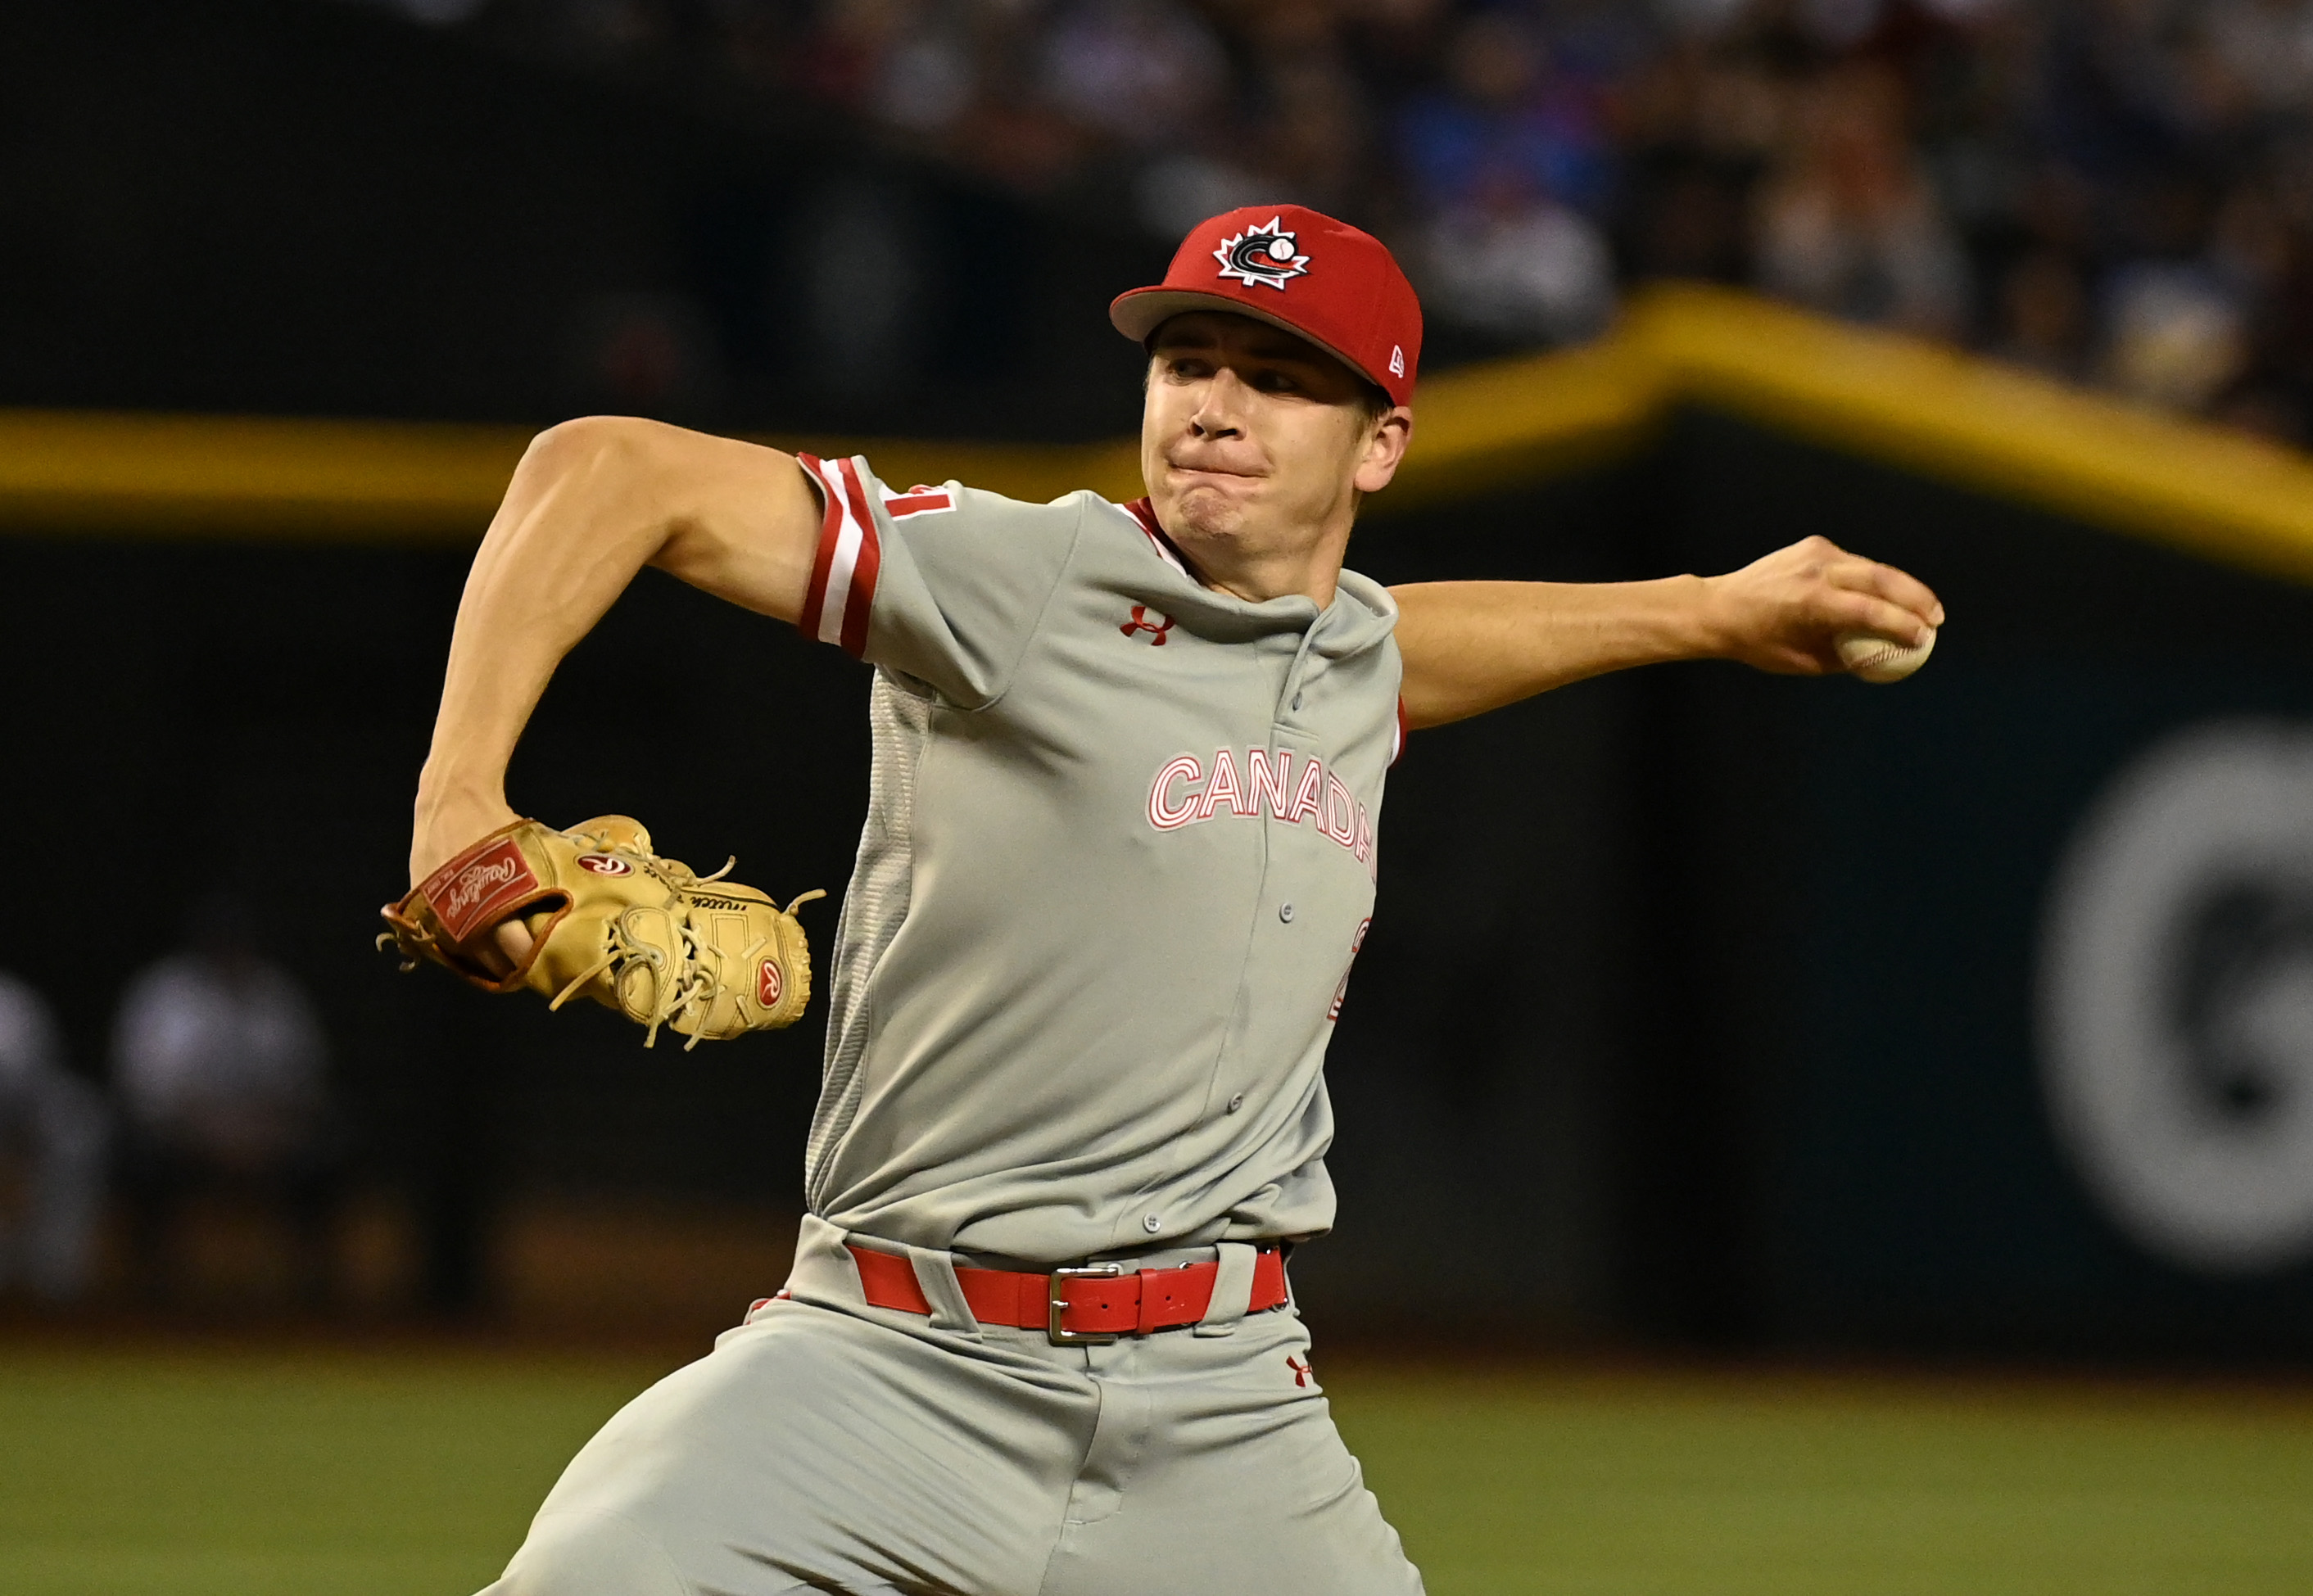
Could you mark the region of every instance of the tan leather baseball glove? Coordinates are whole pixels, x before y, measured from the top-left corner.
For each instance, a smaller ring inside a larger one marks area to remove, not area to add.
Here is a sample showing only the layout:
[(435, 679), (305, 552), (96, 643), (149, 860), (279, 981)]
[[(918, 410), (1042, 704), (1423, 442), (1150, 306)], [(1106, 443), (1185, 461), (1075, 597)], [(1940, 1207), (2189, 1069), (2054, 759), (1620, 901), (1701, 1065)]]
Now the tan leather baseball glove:
[[(646, 1026), (646, 1048), (664, 1025), (690, 1039), (685, 1047), (794, 1023), (809, 1002), (811, 976), (808, 945), (794, 910), (824, 892), (806, 892), (782, 908), (765, 893), (719, 879), (731, 866), (702, 878), (682, 863), (654, 855), (648, 832), (630, 818), (606, 815), (562, 831), (526, 819), (494, 832), (441, 866), (403, 899), (381, 911), (390, 929), (377, 943), (399, 948), (407, 971), (430, 960), (488, 992), (534, 989), (555, 1009), (582, 994)], [(505, 976), (495, 975), (479, 955), (496, 925), (518, 916), (533, 939), (528, 960)]]

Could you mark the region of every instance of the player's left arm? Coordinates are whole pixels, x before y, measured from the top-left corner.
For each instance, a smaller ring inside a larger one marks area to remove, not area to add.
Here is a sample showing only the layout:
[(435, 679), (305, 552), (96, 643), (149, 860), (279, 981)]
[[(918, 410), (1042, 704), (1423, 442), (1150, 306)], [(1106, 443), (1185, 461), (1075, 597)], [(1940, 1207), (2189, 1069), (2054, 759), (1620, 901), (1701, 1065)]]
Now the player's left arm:
[(1725, 575), (1621, 583), (1464, 582), (1411, 584), (1392, 589), (1401, 610), (1396, 634), (1403, 662), (1403, 695), (1409, 725), (1419, 728), (1465, 718), (1589, 677), (1642, 664), (1721, 657), (1787, 674), (1832, 674), (1843, 670), (1834, 640), (1843, 632), (1868, 632), (1915, 646), (1944, 621), (1944, 609), (1928, 586), (1895, 567), (1849, 553), (1823, 537), (1811, 537)]

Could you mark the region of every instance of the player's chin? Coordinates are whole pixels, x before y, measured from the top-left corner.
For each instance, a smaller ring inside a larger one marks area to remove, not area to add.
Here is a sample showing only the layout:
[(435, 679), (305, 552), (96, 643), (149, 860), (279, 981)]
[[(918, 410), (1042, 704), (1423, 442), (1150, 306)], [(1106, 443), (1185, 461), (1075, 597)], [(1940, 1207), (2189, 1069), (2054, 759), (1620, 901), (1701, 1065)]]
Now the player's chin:
[(1245, 506), (1239, 496), (1209, 481), (1193, 481), (1183, 488), (1175, 498), (1172, 521), (1175, 527), (1195, 535), (1210, 538), (1230, 537), (1241, 530), (1245, 517)]

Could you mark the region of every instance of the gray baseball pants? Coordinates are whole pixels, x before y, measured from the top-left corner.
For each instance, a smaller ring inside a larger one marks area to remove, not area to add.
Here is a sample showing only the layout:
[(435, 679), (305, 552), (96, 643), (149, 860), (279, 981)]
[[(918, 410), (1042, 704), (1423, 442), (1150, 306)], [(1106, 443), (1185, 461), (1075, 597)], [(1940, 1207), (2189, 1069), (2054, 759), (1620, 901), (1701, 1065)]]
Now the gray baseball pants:
[[(840, 1232), (807, 1219), (788, 1297), (758, 1308), (705, 1358), (674, 1372), (630, 1402), (580, 1451), (548, 1497), (506, 1573), (481, 1596), (767, 1596), (804, 1592), (918, 1596), (1420, 1596), (1423, 1586), (1338, 1434), (1309, 1364), (1310, 1338), (1292, 1308), (1246, 1315), (1252, 1250), (1225, 1248), (1220, 1288), (1204, 1324), (1097, 1346), (1053, 1346), (1042, 1332), (976, 1324), (964, 1306), (947, 1254), (910, 1251), (933, 1319), (866, 1305)], [(1176, 1250), (1126, 1263), (1157, 1266), (1202, 1255)]]

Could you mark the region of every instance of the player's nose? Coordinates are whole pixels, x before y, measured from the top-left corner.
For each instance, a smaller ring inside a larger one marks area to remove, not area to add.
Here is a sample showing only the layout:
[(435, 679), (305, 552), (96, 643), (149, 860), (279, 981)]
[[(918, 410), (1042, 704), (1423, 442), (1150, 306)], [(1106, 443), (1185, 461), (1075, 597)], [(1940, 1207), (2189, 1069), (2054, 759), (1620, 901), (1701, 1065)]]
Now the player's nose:
[(1212, 438), (1241, 435), (1243, 430), (1240, 403), (1245, 390), (1234, 373), (1225, 367), (1203, 385), (1197, 408), (1189, 419), (1192, 429), (1200, 436)]

